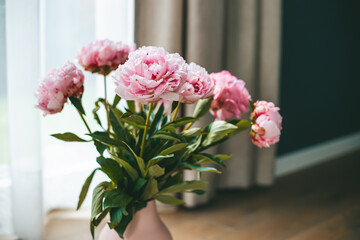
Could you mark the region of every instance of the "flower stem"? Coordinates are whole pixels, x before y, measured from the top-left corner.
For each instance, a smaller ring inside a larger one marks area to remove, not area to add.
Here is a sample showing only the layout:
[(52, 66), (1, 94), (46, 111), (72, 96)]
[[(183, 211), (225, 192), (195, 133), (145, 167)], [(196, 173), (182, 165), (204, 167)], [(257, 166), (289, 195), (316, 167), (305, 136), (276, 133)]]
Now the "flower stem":
[(140, 157), (142, 157), (144, 151), (144, 147), (146, 136), (148, 130), (150, 117), (152, 111), (153, 105), (151, 102), (149, 105), (149, 108), (145, 124), (145, 127), (142, 139), (140, 154)]
[(175, 109), (173, 116), (171, 120), (171, 122), (175, 121), (180, 107), (181, 102), (178, 102), (178, 103)]
[(85, 119), (82, 114), (78, 109), (77, 111), (79, 114), (87, 129), (90, 135), (91, 134), (92, 134), (91, 130)]
[(193, 123), (189, 123), (184, 127), (183, 131), (187, 130), (191, 127)]
[(109, 112), (109, 108), (107, 100), (107, 90), (106, 79), (106, 75), (104, 75), (104, 95), (105, 95), (104, 97), (105, 103), (104, 103), (106, 111), (107, 119), (108, 128), (107, 129), (108, 133), (110, 131), (110, 127)]

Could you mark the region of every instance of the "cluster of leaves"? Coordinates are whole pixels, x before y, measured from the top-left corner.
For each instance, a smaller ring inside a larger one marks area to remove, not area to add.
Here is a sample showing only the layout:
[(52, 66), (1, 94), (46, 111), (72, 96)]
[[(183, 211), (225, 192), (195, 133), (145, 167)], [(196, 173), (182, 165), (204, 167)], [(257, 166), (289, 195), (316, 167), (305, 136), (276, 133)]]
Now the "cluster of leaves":
[[(135, 103), (127, 100), (127, 107), (122, 112), (117, 106), (121, 98), (116, 97), (113, 104), (109, 106), (109, 120), (111, 125), (110, 129), (104, 129), (97, 112), (105, 103), (104, 99), (100, 99), (96, 102), (93, 112), (94, 118), (103, 129), (103, 131), (98, 131), (87, 134), (93, 139), (85, 140), (72, 133), (55, 134), (52, 136), (65, 141), (93, 141), (99, 154), (97, 161), (99, 168), (95, 169), (85, 181), (79, 197), (78, 207), (79, 209), (87, 194), (91, 182), (96, 171), (102, 171), (109, 177), (110, 181), (102, 182), (95, 187), (92, 198), (91, 231), (94, 235), (94, 229), (109, 212), (110, 218), (109, 227), (115, 230), (121, 237), (124, 233), (126, 227), (136, 212), (146, 206), (147, 201), (155, 199), (168, 204), (183, 204), (183, 201), (175, 197), (173, 193), (185, 192), (204, 193), (205, 182), (200, 180), (190, 181), (182, 181), (182, 170), (191, 169), (201, 172), (210, 172), (221, 173), (217, 168), (205, 166), (202, 164), (211, 163), (225, 167), (223, 161), (231, 155), (214, 155), (203, 152), (208, 148), (225, 140), (231, 136), (244, 130), (250, 126), (250, 122), (245, 120), (228, 122), (224, 121), (215, 121), (202, 128), (195, 127), (187, 128), (208, 112), (212, 99), (208, 99), (199, 101), (192, 117), (183, 117), (173, 121), (165, 114), (163, 105), (155, 106), (156, 111), (152, 111), (148, 105), (142, 105), (140, 111), (135, 112)], [(143, 149), (143, 154), (141, 154), (143, 134), (146, 134)], [(84, 113), (81, 104), (73, 105), (82, 108), (80, 112)], [(146, 127), (146, 119), (149, 113), (149, 120)]]

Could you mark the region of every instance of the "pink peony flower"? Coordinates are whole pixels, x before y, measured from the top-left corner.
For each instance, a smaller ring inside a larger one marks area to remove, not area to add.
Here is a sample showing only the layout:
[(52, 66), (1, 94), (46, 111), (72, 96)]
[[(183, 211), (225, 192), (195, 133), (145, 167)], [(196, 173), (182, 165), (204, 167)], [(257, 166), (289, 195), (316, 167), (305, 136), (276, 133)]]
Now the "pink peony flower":
[(44, 116), (48, 114), (53, 114), (61, 111), (64, 105), (67, 101), (68, 97), (80, 97), (83, 91), (84, 76), (81, 70), (79, 70), (72, 62), (68, 62), (59, 68), (55, 68), (49, 71), (49, 73), (43, 78), (41, 82), (38, 90), (35, 95), (38, 99), (38, 103), (37, 107), (44, 111)]
[(121, 42), (114, 42), (107, 39), (92, 42), (81, 49), (77, 57), (80, 63), (86, 70), (94, 73), (95, 72), (107, 76), (112, 70), (116, 70), (119, 64), (123, 64), (127, 61), (129, 53), (136, 49), (136, 45), (131, 46), (124, 44)]
[(170, 54), (160, 47), (142, 47), (131, 53), (130, 53), (128, 61), (124, 64), (119, 66), (114, 75), (116, 87), (115, 92), (121, 97), (127, 100), (134, 100), (138, 102), (146, 104), (159, 101), (160, 99), (171, 100), (178, 100), (179, 95), (176, 91), (185, 83), (187, 74), (185, 61), (178, 53)]
[(243, 114), (249, 111), (249, 102), (248, 102), (251, 97), (248, 91), (245, 86), (245, 82), (238, 79), (229, 72), (227, 71), (221, 71), (223, 72), (213, 73), (209, 75), (215, 82), (215, 87), (213, 95), (213, 100), (210, 111), (213, 116), (218, 120), (223, 120), (230, 119), (236, 116), (236, 118), (241, 118), (242, 114)]
[(279, 113), (279, 108), (275, 106), (272, 102), (261, 101), (257, 101), (254, 105), (254, 111), (252, 112), (251, 117), (253, 124), (251, 128), (250, 137), (252, 141), (256, 146), (260, 147), (270, 147), (270, 145), (274, 144), (279, 141), (280, 133), (282, 121), (282, 117)]
[(193, 103), (200, 99), (209, 98), (212, 94), (214, 90), (214, 81), (210, 77), (207, 71), (202, 67), (194, 63), (190, 63), (187, 68), (188, 72), (187, 78), (185, 83), (181, 87), (178, 92), (179, 92), (180, 97), (179, 101), (186, 103)]

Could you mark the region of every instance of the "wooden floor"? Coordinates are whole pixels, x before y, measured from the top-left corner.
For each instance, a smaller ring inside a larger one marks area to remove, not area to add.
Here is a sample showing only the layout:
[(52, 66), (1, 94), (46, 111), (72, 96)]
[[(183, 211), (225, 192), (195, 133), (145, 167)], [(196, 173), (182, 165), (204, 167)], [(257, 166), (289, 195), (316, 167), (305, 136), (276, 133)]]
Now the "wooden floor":
[[(360, 240), (360, 152), (352, 154), (307, 170), (278, 179), (272, 188), (256, 188), (249, 190), (225, 191), (219, 192), (217, 199), (208, 205), (199, 209), (193, 210), (182, 209), (174, 214), (161, 214), (163, 220), (169, 228), (175, 240), (196, 240), (200, 239), (215, 240), (344, 240)], [(87, 217), (74, 219), (65, 216), (61, 213), (56, 212), (49, 217), (46, 228), (46, 240), (90, 240)]]

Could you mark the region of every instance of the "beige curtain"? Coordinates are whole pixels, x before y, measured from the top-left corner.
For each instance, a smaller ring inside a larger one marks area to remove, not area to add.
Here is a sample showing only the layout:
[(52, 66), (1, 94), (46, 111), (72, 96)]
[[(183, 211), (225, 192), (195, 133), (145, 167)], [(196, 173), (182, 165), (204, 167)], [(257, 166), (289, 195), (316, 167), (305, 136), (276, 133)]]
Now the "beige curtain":
[[(264, 99), (278, 103), (281, 15), (281, 0), (143, 0), (136, 0), (135, 25), (135, 39), (138, 46), (149, 45), (162, 46), (170, 52), (179, 52), (189, 62), (194, 62), (203, 66), (211, 73), (227, 69), (234, 75), (245, 81), (253, 99)], [(269, 185), (273, 183), (274, 177), (274, 170), (275, 148), (257, 150), (249, 141), (247, 133), (243, 133), (226, 142), (217, 148), (210, 150), (225, 153), (233, 153), (232, 158), (227, 161), (227, 167), (219, 177), (213, 174), (202, 175), (209, 182), (207, 194), (200, 196), (185, 193), (183, 197), (187, 202), (189, 207), (200, 205), (205, 203), (214, 196), (216, 188), (246, 188), (254, 184), (263, 185)], [(188, 171), (183, 175), (186, 180), (196, 178), (196, 173)], [(185, 112), (190, 113), (194, 106), (188, 106)], [(207, 121), (212, 121), (211, 116), (207, 116)]]

